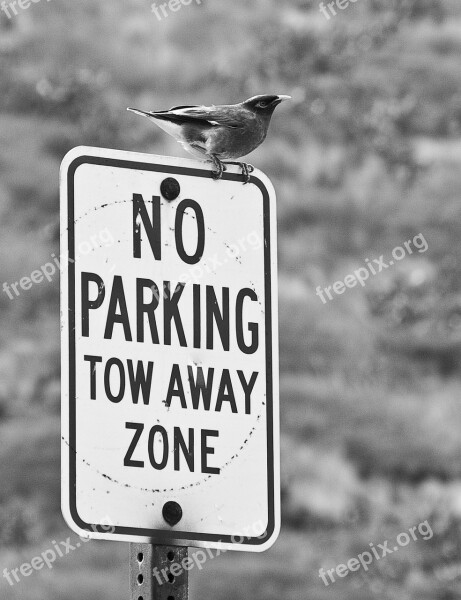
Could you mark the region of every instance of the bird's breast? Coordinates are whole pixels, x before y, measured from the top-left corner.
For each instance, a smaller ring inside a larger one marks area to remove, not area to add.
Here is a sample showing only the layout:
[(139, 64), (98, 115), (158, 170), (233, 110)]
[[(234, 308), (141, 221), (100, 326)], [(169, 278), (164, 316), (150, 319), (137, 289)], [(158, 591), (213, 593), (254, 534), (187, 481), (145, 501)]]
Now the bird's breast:
[(253, 122), (252, 125), (236, 129), (221, 127), (217, 127), (210, 131), (207, 143), (207, 152), (215, 154), (222, 160), (233, 160), (247, 155), (257, 148), (264, 140), (266, 136), (266, 130)]

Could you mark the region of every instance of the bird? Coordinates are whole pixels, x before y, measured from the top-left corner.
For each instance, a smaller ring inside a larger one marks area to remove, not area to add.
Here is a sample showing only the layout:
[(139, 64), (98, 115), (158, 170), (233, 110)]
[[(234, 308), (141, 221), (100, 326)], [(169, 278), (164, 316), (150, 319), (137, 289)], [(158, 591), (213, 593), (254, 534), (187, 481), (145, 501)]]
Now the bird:
[(265, 140), (274, 110), (280, 103), (291, 98), (287, 95), (264, 94), (252, 97), (238, 104), (205, 106), (201, 105), (177, 106), (167, 110), (149, 112), (129, 107), (127, 110), (147, 118), (173, 137), (192, 155), (212, 162), (216, 170), (211, 172), (214, 179), (221, 179), (227, 163), (237, 165), (241, 168), (245, 183), (250, 182), (250, 173), (254, 171), (252, 165), (236, 160), (251, 153)]

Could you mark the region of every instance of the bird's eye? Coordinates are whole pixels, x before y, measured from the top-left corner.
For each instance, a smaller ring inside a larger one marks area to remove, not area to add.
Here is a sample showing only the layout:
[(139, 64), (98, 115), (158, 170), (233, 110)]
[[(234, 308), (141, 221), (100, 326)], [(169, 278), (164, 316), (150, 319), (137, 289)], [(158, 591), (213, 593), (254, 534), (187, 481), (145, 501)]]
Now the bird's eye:
[(268, 104), (266, 101), (260, 101), (258, 104), (259, 107), (262, 108), (266, 108)]

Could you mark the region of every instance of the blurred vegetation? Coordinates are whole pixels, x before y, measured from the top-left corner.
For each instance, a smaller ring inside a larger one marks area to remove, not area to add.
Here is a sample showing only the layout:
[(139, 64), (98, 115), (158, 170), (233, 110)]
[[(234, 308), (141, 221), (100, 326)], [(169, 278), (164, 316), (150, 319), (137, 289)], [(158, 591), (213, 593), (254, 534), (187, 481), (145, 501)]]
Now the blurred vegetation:
[[(275, 114), (268, 139), (250, 160), (269, 174), (278, 193), (283, 469), (283, 531), (275, 547), (263, 555), (228, 554), (207, 564), (202, 573), (192, 572), (193, 598), (239, 599), (450, 600), (461, 596), (461, 440), (460, 364), (461, 350), (461, 6), (458, 0), (360, 0), (328, 21), (321, 15), (317, 0), (209, 0), (185, 7), (158, 22), (147, 0), (57, 0), (35, 4), (10, 21), (0, 12), (0, 267), (3, 281), (15, 282), (59, 252), (58, 167), (68, 148), (83, 144), (175, 155), (182, 152), (175, 142), (125, 111), (127, 105), (162, 108), (177, 104), (234, 102), (261, 92), (290, 93), (294, 100)], [(70, 535), (59, 514), (59, 283), (57, 277), (12, 299), (0, 294), (0, 433), (0, 554), (3, 565), (13, 568), (50, 547), (50, 539), (65, 539)], [(0, 580), (1, 600), (113, 600), (127, 597), (127, 548), (121, 544), (92, 542), (48, 571), (37, 572), (13, 588)], [(319, 567), (329, 568), (427, 519), (436, 533), (431, 541), (413, 543), (398, 554), (325, 588), (318, 576)], [(428, 243), (427, 253), (415, 252), (393, 267), (324, 305), (315, 294), (316, 286), (327, 287), (372, 259), (389, 253), (421, 232)]]

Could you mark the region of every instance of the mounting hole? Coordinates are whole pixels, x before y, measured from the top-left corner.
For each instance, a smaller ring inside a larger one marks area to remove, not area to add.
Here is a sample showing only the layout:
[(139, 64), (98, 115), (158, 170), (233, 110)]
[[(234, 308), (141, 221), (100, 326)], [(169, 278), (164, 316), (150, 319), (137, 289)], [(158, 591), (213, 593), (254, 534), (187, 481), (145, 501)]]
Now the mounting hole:
[(138, 600), (143, 600), (143, 598), (144, 597), (140, 596), (139, 595)]
[(170, 583), (173, 583), (175, 581), (175, 577), (170, 573), (168, 573), (168, 579)]
[(167, 556), (168, 560), (173, 561), (174, 559), (174, 553), (173, 551), (169, 551), (167, 554)]
[(144, 579), (142, 574), (139, 574), (137, 577), (137, 581), (139, 585), (143, 584), (143, 581)]
[(141, 563), (143, 562), (144, 558), (144, 557), (143, 553), (139, 552), (141, 553), (138, 553), (137, 558), (138, 562)]

